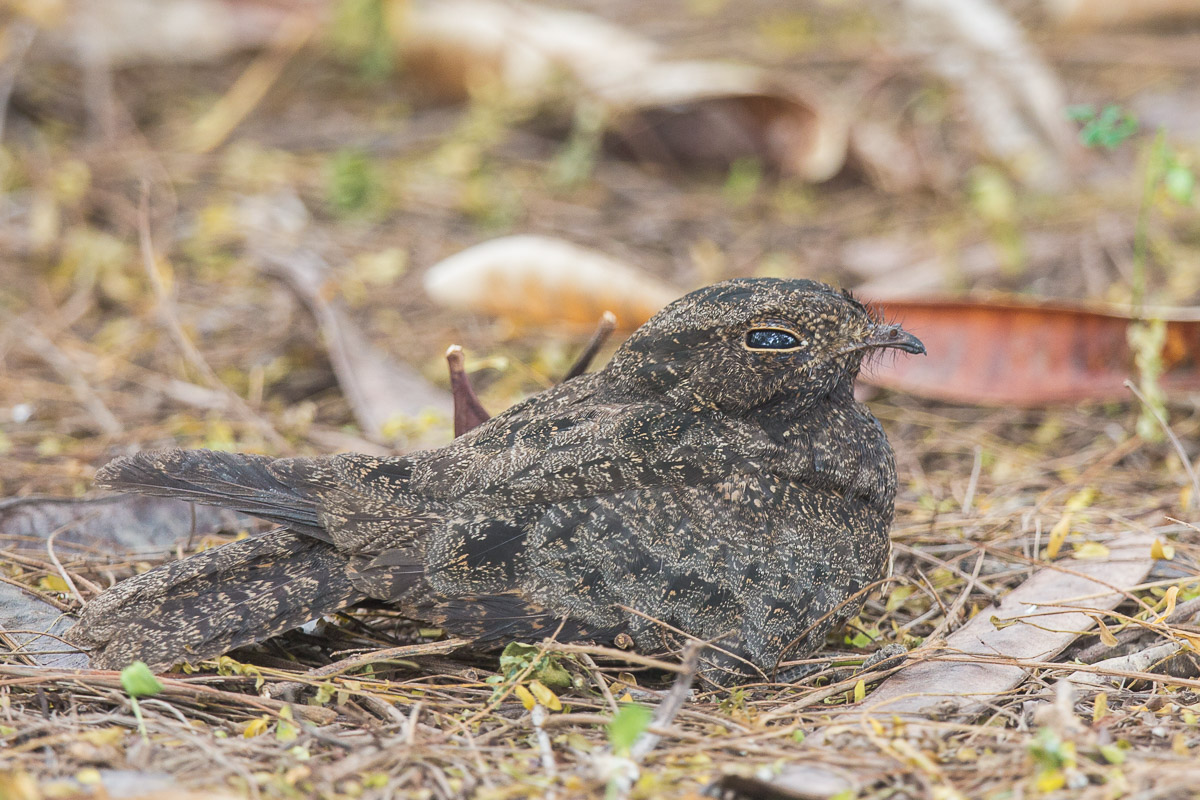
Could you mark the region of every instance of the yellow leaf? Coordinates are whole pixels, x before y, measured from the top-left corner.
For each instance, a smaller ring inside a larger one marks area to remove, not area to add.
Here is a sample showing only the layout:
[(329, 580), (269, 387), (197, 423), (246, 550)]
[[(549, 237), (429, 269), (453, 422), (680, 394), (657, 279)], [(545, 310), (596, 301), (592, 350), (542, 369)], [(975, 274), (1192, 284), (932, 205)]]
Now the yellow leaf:
[(855, 685), (853, 693), (854, 702), (861, 702), (865, 697), (865, 680), (860, 678)]
[(1151, 547), (1151, 558), (1161, 560), (1173, 560), (1175, 553), (1175, 548), (1171, 545), (1165, 544), (1156, 538)]
[(1087, 508), (1094, 502), (1096, 495), (1096, 489), (1093, 487), (1085, 487), (1070, 498), (1065, 507), (1067, 511), (1078, 511)]
[(1052, 559), (1056, 557), (1070, 530), (1076, 512), (1084, 509), (1091, 505), (1096, 495), (1096, 490), (1092, 487), (1086, 487), (1075, 494), (1066, 502), (1063, 515), (1051, 530), (1046, 549), (1046, 559)]
[(1066, 782), (1064, 774), (1061, 770), (1049, 770), (1039, 774), (1036, 783), (1037, 789), (1042, 792), (1047, 793), (1055, 791), (1063, 787)]
[(95, 746), (115, 745), (123, 739), (125, 732), (122, 728), (115, 726), (110, 726), (105, 728), (94, 730), (81, 731), (78, 738)]
[(252, 738), (261, 735), (266, 732), (270, 724), (266, 715), (252, 720), (246, 724), (242, 734), (243, 738)]
[(1072, 512), (1066, 511), (1063, 515), (1053, 527), (1050, 533), (1045, 552), (1047, 560), (1057, 557), (1069, 531), (1073, 516)]
[(618, 698), (618, 702), (626, 703), (635, 701), (631, 693), (627, 691), (625, 694)]
[(1118, 641), (1103, 621), (1096, 617), (1099, 629), (1099, 637), (1104, 645), (1111, 648), (1118, 645)]
[(76, 781), (86, 786), (100, 784), (102, 781), (102, 777), (98, 769), (89, 767), (79, 770), (74, 776)]
[(532, 693), (524, 686), (518, 685), (514, 687), (514, 693), (521, 701), (526, 710), (532, 710), (537, 701)]
[(1092, 560), (1105, 558), (1109, 556), (1110, 552), (1109, 547), (1097, 542), (1084, 542), (1075, 548), (1072, 557), (1076, 559), (1085, 559)]
[(69, 588), (65, 581), (61, 576), (57, 575), (47, 575), (38, 580), (38, 587), (44, 591), (57, 592), (68, 592)]
[(529, 688), (532, 693), (541, 704), (552, 711), (561, 711), (562, 705), (557, 695), (540, 681), (535, 679), (529, 683)]
[(1175, 610), (1179, 588), (1178, 586), (1171, 586), (1167, 591), (1164, 598), (1165, 608), (1159, 617), (1155, 620), (1155, 624), (1161, 623), (1173, 614)]
[(1094, 723), (1100, 721), (1107, 713), (1108, 708), (1107, 693), (1101, 692), (1095, 698), (1092, 718)]

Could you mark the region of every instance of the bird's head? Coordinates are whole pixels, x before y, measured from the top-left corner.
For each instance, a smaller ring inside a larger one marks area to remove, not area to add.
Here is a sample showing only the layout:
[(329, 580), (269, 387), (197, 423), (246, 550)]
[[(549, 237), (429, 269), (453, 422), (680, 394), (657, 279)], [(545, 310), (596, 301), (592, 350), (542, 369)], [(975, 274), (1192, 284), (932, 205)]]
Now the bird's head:
[(697, 290), (670, 304), (635, 332), (615, 355), (607, 370), (617, 379), (669, 397), (676, 404), (718, 408), (729, 413), (746, 413), (773, 403), (784, 403), (798, 412), (832, 395), (851, 397), (853, 382), (867, 354), (891, 348), (919, 355), (926, 351), (922, 343), (897, 325), (886, 323), (848, 293), (811, 280), (747, 279), (725, 281)]

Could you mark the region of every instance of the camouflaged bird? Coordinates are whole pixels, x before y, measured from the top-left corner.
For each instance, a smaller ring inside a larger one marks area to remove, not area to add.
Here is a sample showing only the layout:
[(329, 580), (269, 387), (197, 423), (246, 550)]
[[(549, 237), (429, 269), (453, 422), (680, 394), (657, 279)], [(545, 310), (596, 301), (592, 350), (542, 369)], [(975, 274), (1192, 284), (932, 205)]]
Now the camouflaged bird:
[(220, 505), (277, 523), (282, 529), (204, 552), (124, 581), (88, 603), (67, 639), (91, 652), (93, 666), (117, 668), (139, 658), (156, 669), (218, 655), (363, 601), (384, 601), (410, 617), (486, 643), (557, 637), (610, 642), (623, 633), (643, 652), (660, 653), (680, 644), (680, 634), (714, 642), (703, 658), (703, 674), (721, 684), (772, 675), (782, 655), (805, 656), (862, 604), (855, 594), (888, 572), (896, 477), (892, 450), (878, 421), (852, 395), (863, 357), (884, 347), (923, 354), (923, 344), (898, 326), (884, 323), (850, 295), (807, 280), (737, 279), (692, 292), (664, 309), (631, 336), (604, 369), (563, 382), (510, 408), (442, 448), (385, 458), (357, 454), (283, 459), (198, 450), (144, 453), (115, 460), (97, 474), (98, 486)]

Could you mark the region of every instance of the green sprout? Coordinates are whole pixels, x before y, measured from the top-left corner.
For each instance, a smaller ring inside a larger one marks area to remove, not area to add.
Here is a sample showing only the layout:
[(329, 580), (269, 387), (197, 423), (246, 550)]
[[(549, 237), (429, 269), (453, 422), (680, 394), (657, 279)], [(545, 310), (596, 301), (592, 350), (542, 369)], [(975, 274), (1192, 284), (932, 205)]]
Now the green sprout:
[(152, 696), (162, 692), (164, 687), (156, 678), (145, 663), (139, 660), (134, 662), (122, 670), (120, 676), (121, 683), (130, 698), (132, 709), (138, 724), (138, 729), (144, 740), (148, 738), (147, 731), (137, 698)]

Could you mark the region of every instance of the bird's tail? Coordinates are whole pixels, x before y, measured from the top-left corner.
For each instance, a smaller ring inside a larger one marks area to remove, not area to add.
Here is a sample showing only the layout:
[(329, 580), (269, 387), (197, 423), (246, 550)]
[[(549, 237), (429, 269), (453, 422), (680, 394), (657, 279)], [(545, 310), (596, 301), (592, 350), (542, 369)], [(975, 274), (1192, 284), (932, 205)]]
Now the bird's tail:
[(320, 468), (319, 461), (311, 459), (275, 459), (259, 455), (239, 454), (207, 450), (172, 450), (143, 452), (113, 460), (98, 471), (95, 480), (96, 486), (121, 491), (178, 498), (211, 505), (217, 505), (264, 519), (327, 540), (329, 535), (320, 520), (318, 506), (309, 490)]
[(257, 642), (364, 599), (350, 583), (346, 561), (329, 543), (289, 530), (278, 530), (262, 536), (234, 542), (138, 575), (99, 595), (84, 607), (78, 623), (64, 636), (68, 642), (89, 651), (94, 668), (119, 669), (137, 659), (159, 671), (182, 661), (195, 661), (215, 656), (237, 647)]

